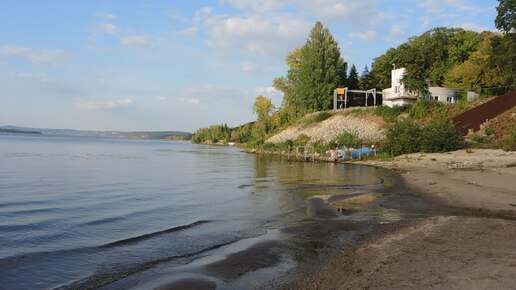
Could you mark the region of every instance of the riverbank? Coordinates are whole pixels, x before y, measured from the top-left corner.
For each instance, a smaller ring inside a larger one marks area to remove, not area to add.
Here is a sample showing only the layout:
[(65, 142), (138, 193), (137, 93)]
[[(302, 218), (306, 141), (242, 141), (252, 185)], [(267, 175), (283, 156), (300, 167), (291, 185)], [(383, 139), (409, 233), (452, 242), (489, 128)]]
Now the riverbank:
[(346, 249), (336, 255), (318, 272), (295, 284), (291, 289), (353, 289), (390, 288), (403, 289), (426, 288), (461, 289), (512, 289), (516, 280), (516, 253), (514, 243), (516, 236), (516, 152), (506, 152), (499, 150), (460, 150), (455, 152), (426, 154), (419, 153), (401, 156), (389, 161), (368, 161), (360, 163), (376, 166), (385, 167), (400, 173), (406, 185), (418, 194), (438, 201), (452, 207), (471, 210), (479, 215), (465, 216), (438, 216), (418, 221), (388, 233), (384, 233), (371, 237), (351, 248)]

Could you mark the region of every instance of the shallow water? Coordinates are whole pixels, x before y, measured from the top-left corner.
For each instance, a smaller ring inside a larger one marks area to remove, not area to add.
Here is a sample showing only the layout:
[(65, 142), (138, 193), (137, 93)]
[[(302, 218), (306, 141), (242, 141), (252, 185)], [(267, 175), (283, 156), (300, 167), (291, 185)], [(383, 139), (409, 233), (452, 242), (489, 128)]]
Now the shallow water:
[[(231, 248), (265, 234), (271, 229), (294, 225), (308, 219), (305, 198), (317, 194), (348, 194), (358, 191), (380, 190), (385, 187), (382, 181), (389, 174), (383, 169), (365, 166), (324, 163), (285, 162), (243, 153), (235, 148), (193, 145), (189, 143), (176, 142), (12, 135), (0, 135), (0, 282), (4, 289), (50, 289), (85, 286), (99, 287), (166, 264), (168, 269), (180, 268), (190, 263), (210, 260)], [(378, 218), (392, 219), (393, 213), (378, 213)]]

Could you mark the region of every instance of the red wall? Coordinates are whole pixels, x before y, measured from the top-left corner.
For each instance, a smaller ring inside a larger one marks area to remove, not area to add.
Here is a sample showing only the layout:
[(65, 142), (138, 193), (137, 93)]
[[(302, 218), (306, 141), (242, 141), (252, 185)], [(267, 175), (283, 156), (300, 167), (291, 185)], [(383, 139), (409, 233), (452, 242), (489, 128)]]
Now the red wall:
[(508, 110), (516, 106), (516, 89), (495, 98), (492, 100), (474, 108), (457, 116), (452, 119), (455, 128), (465, 135), (468, 133), (468, 129), (473, 129), (474, 131), (478, 131), (482, 123), (486, 122), (486, 120), (491, 119)]

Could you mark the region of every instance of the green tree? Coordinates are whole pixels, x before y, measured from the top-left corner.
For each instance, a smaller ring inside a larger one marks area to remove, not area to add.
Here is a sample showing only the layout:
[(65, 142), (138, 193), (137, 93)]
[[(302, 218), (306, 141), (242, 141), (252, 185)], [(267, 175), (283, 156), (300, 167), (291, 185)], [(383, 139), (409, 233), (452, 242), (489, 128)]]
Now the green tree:
[(397, 67), (404, 67), (408, 70), (402, 81), (412, 91), (426, 92), (429, 85), (436, 86), (442, 86), (446, 80), (446, 74), (454, 67), (468, 60), (473, 52), (475, 52), (482, 41), (483, 37), (480, 33), (468, 31), (458, 28), (447, 28), (441, 27), (432, 29), (419, 36), (410, 38), (408, 41), (402, 44), (395, 49), (390, 49), (383, 55), (374, 60), (371, 73), (381, 88), (390, 87), (390, 77), (393, 63)]
[(359, 89), (362, 90), (367, 90), (371, 89), (375, 87), (375, 84), (371, 74), (367, 65), (366, 65), (360, 77), (359, 82)]
[(273, 85), (284, 93), (283, 108), (292, 117), (289, 119), (294, 119), (309, 112), (330, 109), (332, 104), (332, 98), (333, 90), (340, 85), (344, 84), (346, 72), (346, 64), (340, 55), (340, 51), (337, 43), (328, 29), (323, 26), (321, 22), (317, 22), (310, 32), (310, 36), (302, 47), (295, 50), (288, 55), (286, 59), (289, 69), (286, 77), (277, 78), (273, 81)]
[(347, 85), (348, 89), (350, 89), (355, 90), (359, 88), (359, 78), (356, 66), (353, 64), (350, 69), (349, 76), (347, 80)]
[(271, 121), (271, 117), (275, 109), (273, 104), (270, 98), (265, 97), (261, 96), (257, 96), (255, 100), (253, 107), (253, 111), (257, 116), (257, 120), (253, 126), (252, 136), (259, 140), (263, 140), (266, 135), (270, 132), (272, 123)]
[(458, 133), (453, 125), (447, 120), (437, 120), (432, 122), (426, 126), (421, 130), (421, 151), (430, 153), (435, 152), (446, 152), (460, 149), (464, 147), (465, 143), (463, 137)]
[(497, 28), (507, 33), (516, 33), (516, 0), (499, 0), (499, 5), (496, 9), (497, 11), (497, 15), (495, 20), (495, 24)]
[(393, 156), (397, 156), (403, 154), (418, 152), (420, 148), (420, 140), (421, 128), (416, 124), (410, 121), (402, 121), (388, 128), (385, 140), (382, 146), (382, 151), (392, 155)]

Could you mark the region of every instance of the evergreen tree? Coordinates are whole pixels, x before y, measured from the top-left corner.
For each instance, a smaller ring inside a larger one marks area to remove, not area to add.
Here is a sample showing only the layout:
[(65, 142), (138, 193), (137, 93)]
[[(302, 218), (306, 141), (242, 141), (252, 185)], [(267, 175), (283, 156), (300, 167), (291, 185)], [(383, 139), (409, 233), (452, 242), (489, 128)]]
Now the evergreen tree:
[(313, 28), (307, 41), (300, 49), (296, 49), (287, 56), (287, 63), (290, 68), (286, 77), (276, 78), (273, 83), (275, 87), (284, 93), (283, 107), (289, 114), (295, 118), (309, 112), (330, 109), (332, 105), (332, 100), (333, 90), (340, 85), (344, 84), (346, 72), (346, 64), (341, 57), (339, 48), (337, 43), (327, 28), (326, 28), (318, 21)]
[(359, 78), (356, 66), (353, 64), (351, 67), (347, 81), (347, 85), (348, 89), (350, 89), (354, 90), (359, 89)]
[(368, 90), (374, 88), (375, 85), (371, 74), (367, 65), (366, 65), (360, 77), (359, 82), (359, 86), (360, 90)]

